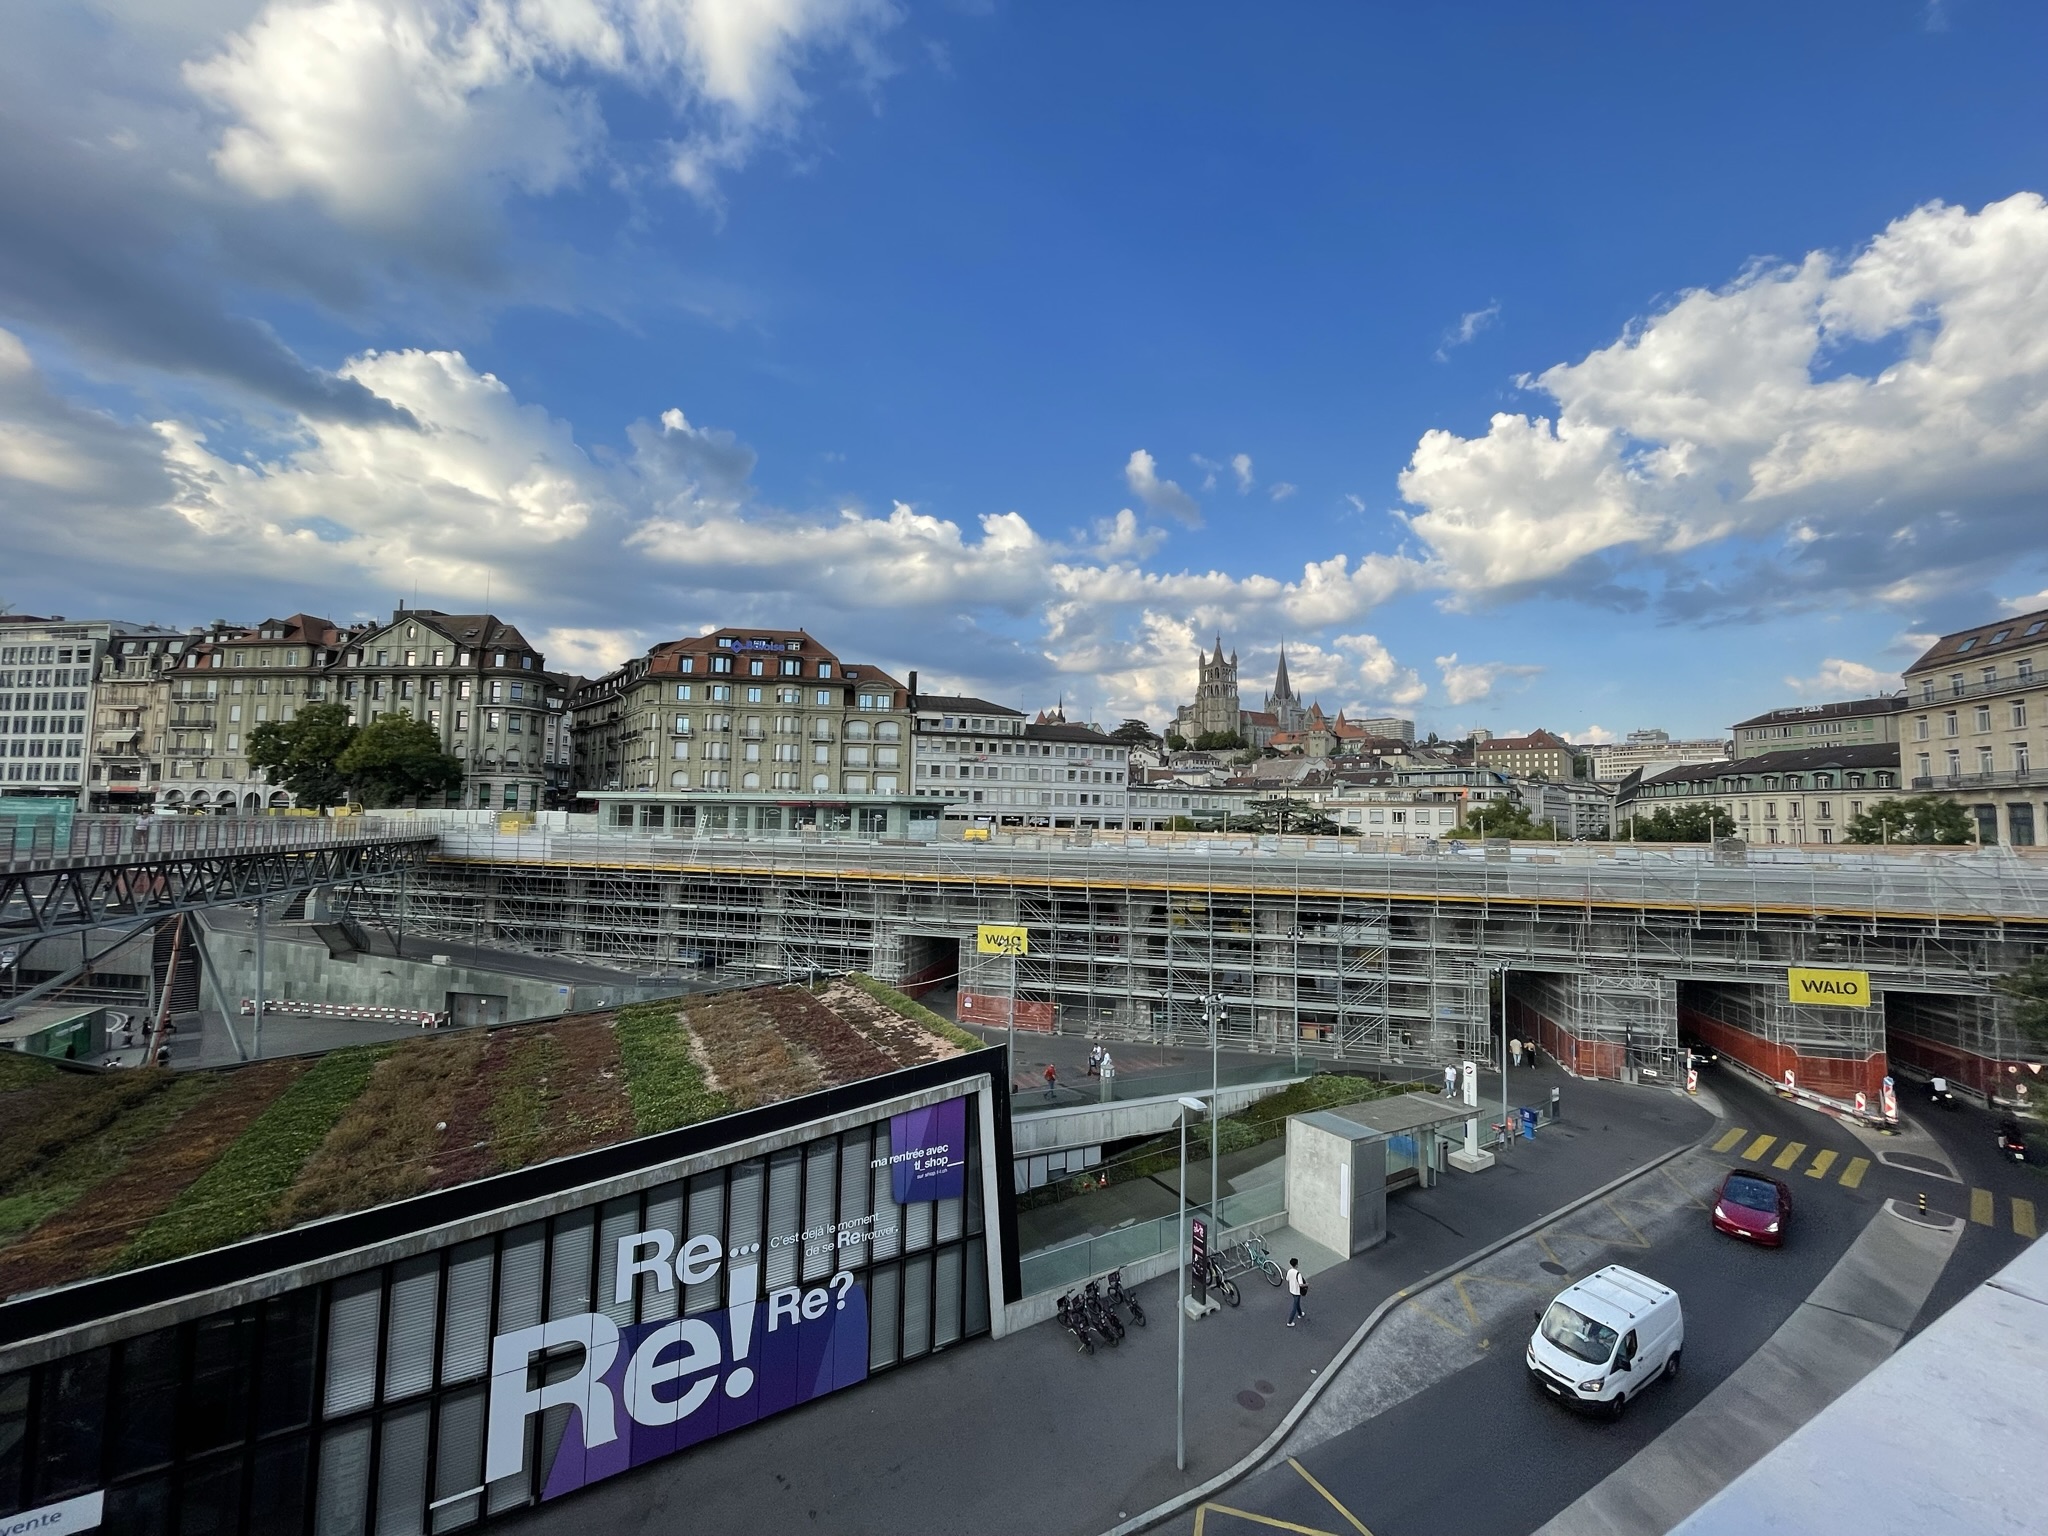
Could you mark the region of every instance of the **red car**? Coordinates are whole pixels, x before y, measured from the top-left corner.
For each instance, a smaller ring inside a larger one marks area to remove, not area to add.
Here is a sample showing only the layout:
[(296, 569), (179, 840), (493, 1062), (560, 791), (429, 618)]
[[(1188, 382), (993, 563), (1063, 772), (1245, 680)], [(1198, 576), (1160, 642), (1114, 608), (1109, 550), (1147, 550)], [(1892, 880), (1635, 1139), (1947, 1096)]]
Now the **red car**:
[(1789, 1189), (1782, 1181), (1751, 1169), (1734, 1169), (1726, 1176), (1712, 1206), (1712, 1224), (1715, 1230), (1765, 1246), (1780, 1246), (1793, 1204)]

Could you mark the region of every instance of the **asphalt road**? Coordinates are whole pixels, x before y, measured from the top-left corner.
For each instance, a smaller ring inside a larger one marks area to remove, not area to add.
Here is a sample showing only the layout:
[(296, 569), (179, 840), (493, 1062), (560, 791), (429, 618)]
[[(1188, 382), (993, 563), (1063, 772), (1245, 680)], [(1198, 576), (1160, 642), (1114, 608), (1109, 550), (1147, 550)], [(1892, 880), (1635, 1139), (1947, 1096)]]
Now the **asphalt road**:
[[(1762, 1345), (1833, 1266), (1887, 1198), (1927, 1193), (1930, 1207), (1974, 1219), (1918, 1324), (1923, 1325), (2024, 1247), (2026, 1219), (2012, 1197), (2047, 1206), (2048, 1177), (1996, 1159), (1991, 1118), (1971, 1109), (1920, 1117), (1962, 1177), (1959, 1184), (1888, 1164), (1840, 1123), (1786, 1103), (1731, 1072), (1712, 1082), (1739, 1137), (1726, 1152), (1701, 1151), (1673, 1165), (1668, 1183), (1682, 1187), (1664, 1219), (1635, 1221), (1618, 1249), (1606, 1255), (1674, 1285), (1684, 1300), (1687, 1334), (1682, 1375), (1652, 1387), (1617, 1424), (1581, 1415), (1543, 1396), (1528, 1379), (1522, 1349), (1540, 1293), (1502, 1309), (1513, 1275), (1496, 1278), (1493, 1311), (1466, 1303), (1471, 1331), (1489, 1334), (1461, 1368), (1454, 1349), (1447, 1374), (1376, 1413), (1372, 1383), (1341, 1382), (1370, 1414), (1338, 1432), (1308, 1420), (1283, 1460), (1161, 1529), (1215, 1536), (1275, 1528), (1243, 1517), (1239, 1510), (1301, 1531), (1370, 1532), (1372, 1536), (1500, 1536), (1531, 1532), (1669, 1428)], [(1784, 1249), (1760, 1250), (1712, 1232), (1704, 1208), (1684, 1207), (1684, 1192), (1711, 1188), (1720, 1171), (1738, 1164), (1760, 1136), (1775, 1138), (1753, 1161), (1768, 1164), (1796, 1143), (1802, 1149), (1775, 1173), (1794, 1189), (1794, 1220)], [(1462, 1320), (1446, 1303), (1435, 1303), (1450, 1327)], [(1805, 1176), (1831, 1150), (1822, 1177)]]

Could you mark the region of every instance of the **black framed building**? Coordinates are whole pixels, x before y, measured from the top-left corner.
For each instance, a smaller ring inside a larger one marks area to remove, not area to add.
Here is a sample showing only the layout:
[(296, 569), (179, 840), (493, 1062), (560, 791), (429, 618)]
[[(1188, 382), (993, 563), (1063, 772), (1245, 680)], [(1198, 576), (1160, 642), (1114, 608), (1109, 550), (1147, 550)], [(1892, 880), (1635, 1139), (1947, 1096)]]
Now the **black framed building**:
[(0, 1517), (43, 1516), (38, 1532), (380, 1536), (464, 1530), (668, 1454), (995, 1330), (1017, 1285), (1004, 1054), (991, 1048), (159, 1265), (17, 1299), (0, 1307)]

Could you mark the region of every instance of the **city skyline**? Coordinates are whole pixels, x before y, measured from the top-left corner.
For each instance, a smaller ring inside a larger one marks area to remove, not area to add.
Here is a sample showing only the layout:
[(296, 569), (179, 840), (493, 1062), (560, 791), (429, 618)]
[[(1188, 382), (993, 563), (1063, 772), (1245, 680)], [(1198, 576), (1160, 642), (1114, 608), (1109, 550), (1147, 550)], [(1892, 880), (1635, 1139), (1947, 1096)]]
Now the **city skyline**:
[(2043, 603), (2048, 360), (2009, 339), (2043, 334), (2048, 233), (2026, 63), (2048, 35), (2024, 8), (1835, 7), (1702, 36), (1679, 19), (1591, 7), (1568, 17), (1266, 17), (1254, 33), (1202, 10), (1166, 37), (1137, 17), (825, 2), (731, 27), (722, 6), (590, 7), (595, 33), (550, 32), (543, 7), (488, 35), (467, 8), (398, 1), (148, 8), (110, 3), (34, 14), (1, 72), (15, 101), (0, 289), (0, 497), (10, 549), (0, 603), (185, 626), (304, 610), (345, 622), (417, 606), (506, 613), (560, 669), (595, 674), (663, 640), (726, 624), (803, 625), (923, 686), (1162, 724), (1193, 692), (1195, 655), (1218, 631), (1262, 686), (1285, 643), (1296, 690), (1333, 712), (1399, 714), (1445, 736), (1549, 727), (1578, 741), (1717, 733), (1760, 708), (1878, 692), (1940, 631)]

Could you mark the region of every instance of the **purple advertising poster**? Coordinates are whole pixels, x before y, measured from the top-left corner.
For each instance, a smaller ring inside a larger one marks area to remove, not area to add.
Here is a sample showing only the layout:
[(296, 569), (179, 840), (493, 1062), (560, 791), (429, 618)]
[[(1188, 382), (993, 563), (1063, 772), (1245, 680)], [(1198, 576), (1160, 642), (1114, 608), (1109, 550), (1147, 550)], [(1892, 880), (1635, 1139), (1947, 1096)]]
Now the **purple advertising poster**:
[[(572, 1408), (551, 1455), (544, 1443), (543, 1499), (551, 1499), (861, 1381), (868, 1375), (868, 1298), (850, 1274), (841, 1272), (825, 1285), (805, 1290), (793, 1287), (696, 1317), (615, 1327), (599, 1314), (528, 1331), (561, 1330), (561, 1337), (515, 1338), (506, 1354), (519, 1379), (493, 1382), (492, 1440), (503, 1440), (510, 1467), (520, 1464), (524, 1417), (555, 1403)], [(580, 1372), (551, 1388), (528, 1391), (526, 1366), (532, 1347), (557, 1347), (566, 1341), (585, 1345)], [(732, 1278), (743, 1296), (754, 1290), (756, 1271), (736, 1267)], [(588, 1336), (570, 1339), (579, 1320)]]
[(966, 1099), (956, 1097), (930, 1106), (894, 1115), (890, 1120), (892, 1189), (897, 1204), (961, 1197), (965, 1190), (966, 1150)]

